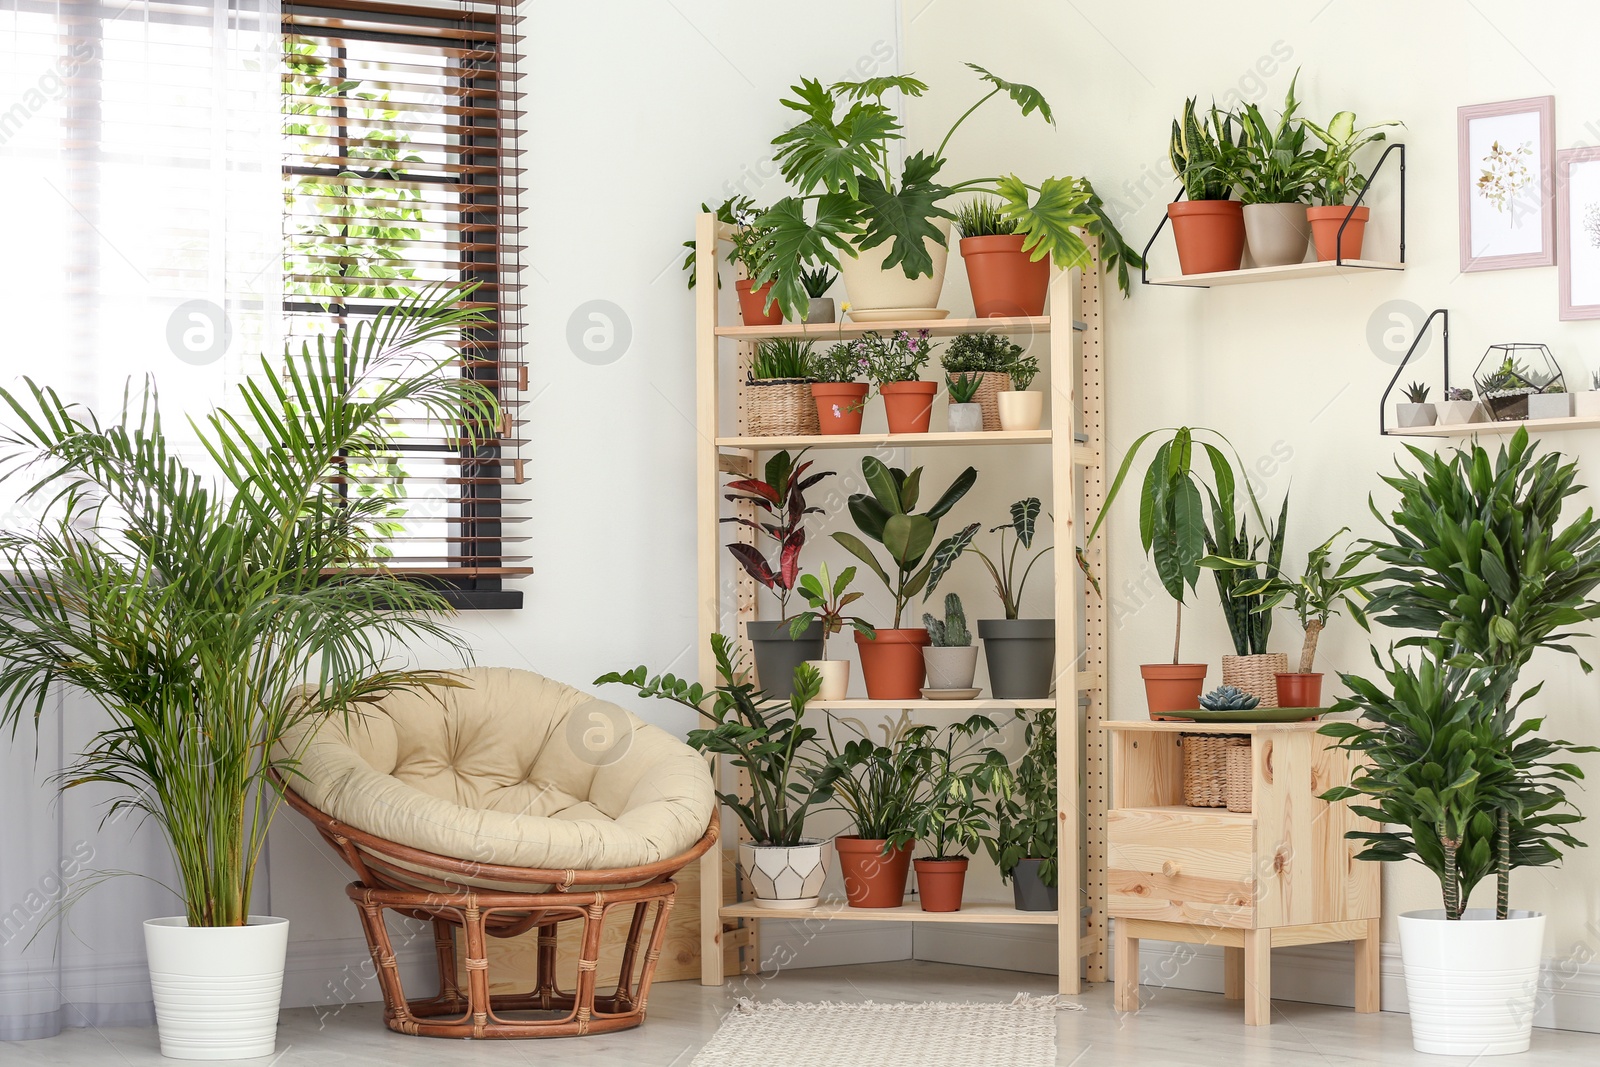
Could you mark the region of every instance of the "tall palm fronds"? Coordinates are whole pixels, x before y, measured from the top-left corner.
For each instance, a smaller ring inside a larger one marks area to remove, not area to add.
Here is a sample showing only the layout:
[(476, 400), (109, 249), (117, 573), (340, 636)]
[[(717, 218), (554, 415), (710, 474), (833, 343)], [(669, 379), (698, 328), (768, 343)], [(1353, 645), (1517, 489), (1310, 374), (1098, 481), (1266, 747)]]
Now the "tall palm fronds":
[[(112, 719), (61, 776), (66, 786), (99, 781), (120, 787), (109, 814), (128, 809), (157, 823), (174, 852), (191, 925), (239, 925), (246, 921), (256, 864), (281, 797), (271, 775), (273, 746), (294, 723), (368, 703), (389, 691), (448, 683), (448, 676), (394, 666), (393, 655), (400, 641), (422, 636), (465, 653), (465, 647), (440, 618), (450, 608), (437, 591), (384, 571), (371, 532), (394, 501), (341, 492), (351, 470), (395, 452), (397, 419), (433, 418), (469, 445), (493, 432), (500, 414), (493, 392), (460, 373), (450, 343), (483, 321), (479, 312), (461, 306), (468, 289), (435, 286), (278, 360), (261, 359), (260, 374), (241, 386), (239, 403), (190, 422), (218, 473), (203, 475), (168, 447), (153, 382), (127, 391), (118, 421), (108, 424), (28, 378), (16, 392), (0, 389), (0, 478), (20, 479), (45, 518), (23, 532), (0, 533), (0, 724), (15, 733), (25, 713), (39, 720), (52, 686), (72, 686), (99, 701)], [(292, 777), (293, 758), (275, 765)]]

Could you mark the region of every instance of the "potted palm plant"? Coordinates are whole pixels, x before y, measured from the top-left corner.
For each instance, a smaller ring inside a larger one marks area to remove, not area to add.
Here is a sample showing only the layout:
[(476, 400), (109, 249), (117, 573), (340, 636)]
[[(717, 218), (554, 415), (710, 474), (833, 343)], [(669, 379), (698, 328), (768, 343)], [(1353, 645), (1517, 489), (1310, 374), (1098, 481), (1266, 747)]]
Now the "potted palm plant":
[(941, 364), (947, 376), (962, 375), (980, 382), (975, 398), (982, 408), (982, 428), (987, 432), (1001, 429), (998, 401), (998, 393), (1011, 387), (1011, 367), (1025, 350), (1004, 333), (964, 333), (953, 338), (945, 345), (941, 358)]
[(1017, 222), (1002, 211), (999, 202), (990, 197), (976, 197), (961, 206), (954, 217), (960, 239), (959, 248), (966, 270), (976, 318), (1039, 316), (1043, 314), (1049, 283), (1050, 262), (1041, 251), (1037, 256), (1023, 249), (1027, 237), (1017, 232)]
[(1012, 885), (1017, 911), (1058, 911), (1058, 813), (1055, 709), (1043, 709), (1027, 722), (1024, 733), (1025, 752), (1008, 774), (997, 775), (990, 786), (993, 819), (992, 832), (984, 837), (984, 845), (1003, 878)]
[(986, 797), (991, 792), (1003, 794), (1009, 783), (1010, 768), (1004, 756), (992, 747), (978, 748), (978, 740), (997, 733), (995, 722), (980, 714), (944, 728), (926, 725), (909, 730), (903, 742), (921, 752), (923, 789), (910, 818), (911, 829), (928, 853), (914, 859), (920, 905), (924, 912), (959, 912), (970, 855), (981, 847), (986, 836), (993, 832), (992, 817)]
[(1303, 121), (1295, 116), (1298, 105), (1295, 94), (1298, 71), (1292, 80), (1276, 123), (1269, 121), (1255, 103), (1248, 104), (1237, 116), (1240, 128), (1236, 176), (1250, 256), (1256, 267), (1278, 266), (1300, 263), (1306, 256), (1310, 235), (1306, 209), (1317, 167), (1317, 154), (1307, 147), (1307, 132)]
[(895, 602), (892, 627), (876, 629), (871, 638), (858, 631), (855, 635), (869, 699), (918, 699), (924, 675), (922, 649), (930, 641), (926, 628), (900, 628), (905, 608), (918, 593), (928, 596), (936, 589), (952, 563), (979, 528), (976, 522), (934, 546), (939, 522), (976, 482), (977, 470), (967, 466), (924, 514), (913, 511), (919, 501), (922, 467), (909, 473), (889, 467), (872, 455), (862, 460), (862, 474), (870, 492), (851, 495), (847, 505), (859, 531), (885, 548), (890, 560), (893, 577), (862, 540), (847, 532), (836, 532), (831, 536), (881, 580)]
[(1323, 144), (1318, 152), (1313, 197), (1318, 203), (1306, 211), (1319, 261), (1361, 258), (1365, 226), (1370, 217), (1370, 209), (1364, 205), (1352, 209), (1345, 204), (1365, 188), (1367, 178), (1356, 169), (1354, 158), (1365, 147), (1386, 140), (1382, 127), (1404, 125), (1396, 120), (1358, 128), (1354, 112), (1340, 111), (1324, 127), (1306, 120), (1305, 125)]
[(847, 567), (835, 579), (831, 579), (826, 562), (820, 565), (820, 576), (805, 573), (800, 578), (796, 589), (809, 607), (788, 621), (792, 639), (800, 639), (815, 626), (820, 626), (822, 633), (820, 658), (804, 661), (819, 673), (818, 700), (831, 701), (846, 699), (849, 683), (849, 660), (827, 659), (827, 638), (842, 631), (847, 623), (855, 632), (869, 639), (875, 636), (875, 628), (861, 619), (844, 613), (844, 609), (862, 597), (862, 593), (848, 590), (856, 574), (856, 567)]
[(787, 700), (774, 700), (748, 680), (732, 643), (724, 634), (713, 634), (710, 639), (719, 681), (713, 692), (670, 674), (649, 676), (646, 667), (601, 676), (594, 684), (624, 684), (643, 696), (676, 702), (711, 720), (711, 726), (689, 730), (686, 741), (697, 750), (728, 758), (734, 768), (745, 773), (750, 787), (748, 800), (735, 792), (717, 791), (718, 800), (733, 811), (751, 839), (739, 844), (739, 861), (760, 908), (791, 910), (816, 906), (826, 875), (826, 841), (805, 836), (805, 822), (813, 807), (830, 799), (839, 769), (816, 752), (817, 730), (805, 722), (806, 704), (816, 697), (821, 676), (805, 663), (795, 667)]
[(1167, 205), (1182, 273), (1189, 274), (1238, 270), (1242, 262), (1245, 240), (1242, 205), (1231, 198), (1239, 163), (1239, 145), (1234, 132), (1232, 116), (1221, 111), (1213, 104), (1203, 119), (1197, 112), (1195, 98), (1187, 99), (1181, 118), (1173, 120), (1169, 143), (1169, 158), (1187, 199), (1175, 200)]
[[(863, 725), (830, 717), (827, 724), (829, 760), (837, 775), (834, 785), (836, 806), (849, 816), (854, 833), (835, 837), (848, 905), (857, 908), (893, 908), (902, 905), (916, 833), (914, 820), (926, 762), (921, 747), (906, 742), (910, 722), (904, 715), (896, 725), (882, 727), (885, 735), (881, 743), (872, 738)], [(849, 731), (843, 743), (835, 732), (836, 725)]]
[(771, 563), (758, 545), (737, 540), (726, 547), (748, 575), (778, 597), (780, 617), (775, 621), (748, 620), (744, 626), (753, 648), (757, 678), (774, 696), (787, 699), (795, 668), (805, 661), (822, 659), (823, 627), (815, 620), (797, 633), (788, 618), (788, 602), (800, 575), (800, 560), (806, 537), (804, 524), (807, 516), (824, 510), (807, 502), (805, 493), (833, 471), (808, 473), (812, 461), (804, 461), (805, 450), (794, 456), (784, 449), (769, 457), (761, 478), (740, 478), (727, 483), (725, 498), (754, 508), (760, 517), (728, 516), (720, 520), (752, 530), (756, 538), (771, 542), (778, 554)]
[(391, 692), (449, 684), (449, 675), (388, 665), (403, 641), (421, 639), (467, 655), (467, 645), (445, 624), (449, 604), (435, 591), (385, 570), (377, 537), (394, 498), (345, 494), (341, 482), (366, 464), (384, 464), (399, 444), (398, 420), (423, 416), (471, 433), (499, 423), (498, 404), (486, 387), (454, 371), (452, 345), (485, 320), (462, 303), (470, 290), (434, 287), (277, 359), (268, 359), (238, 388), (242, 401), (192, 424), (212, 464), (204, 476), (170, 445), (151, 384), (108, 424), (30, 380), (0, 396), (10, 416), (4, 438), (7, 477), (27, 480), (22, 496), (41, 505), (42, 516), (29, 528), (0, 535), (0, 719), (6, 728), (47, 714), (57, 685), (79, 690), (99, 703), (110, 719), (61, 775), (68, 787), (95, 782), (115, 790), (112, 810), (135, 811), (160, 829), (177, 867), (184, 914), (145, 922), (145, 938), (163, 1053), (181, 1058), (240, 1058), (272, 1055), (287, 940), (287, 920), (252, 913), (252, 894), (267, 833), (282, 800), (280, 775), (291, 776), (300, 753), (273, 748), (295, 725), (349, 710)]

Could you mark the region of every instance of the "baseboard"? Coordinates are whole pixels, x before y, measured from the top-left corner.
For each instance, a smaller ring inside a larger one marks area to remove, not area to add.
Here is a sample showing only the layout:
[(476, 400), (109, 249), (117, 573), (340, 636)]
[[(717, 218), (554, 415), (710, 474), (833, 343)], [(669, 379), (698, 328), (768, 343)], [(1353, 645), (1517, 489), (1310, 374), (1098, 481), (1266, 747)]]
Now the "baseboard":
[(913, 924), (900, 922), (840, 921), (819, 918), (800, 920), (762, 920), (760, 926), (761, 950), (763, 972), (770, 975), (774, 970), (850, 965), (911, 959), (913, 947)]
[[(337, 1008), (345, 1004), (382, 1001), (382, 993), (365, 938), (332, 938), (289, 943), (281, 1004), (286, 1008), (300, 1007)], [(437, 990), (437, 967), (431, 929), (426, 936), (406, 939), (391, 925), (396, 958), (407, 995), (413, 997), (427, 997)]]
[[(1056, 944), (1054, 927), (1017, 927), (943, 926), (917, 929), (914, 958), (962, 965), (1056, 973)], [(1350, 945), (1336, 944), (1280, 948), (1273, 951), (1272, 987), (1275, 999), (1345, 1006), (1353, 1004), (1353, 957)], [(1578, 952), (1567, 957), (1544, 961), (1535, 1026), (1600, 1034), (1600, 965)], [(1144, 1009), (1158, 1005), (1162, 988), (1221, 993), (1223, 981), (1223, 951), (1222, 947), (1145, 940), (1140, 943), (1141, 1001)], [(1382, 1010), (1405, 1013), (1408, 1009), (1398, 945), (1384, 944), (1381, 951), (1380, 982)]]

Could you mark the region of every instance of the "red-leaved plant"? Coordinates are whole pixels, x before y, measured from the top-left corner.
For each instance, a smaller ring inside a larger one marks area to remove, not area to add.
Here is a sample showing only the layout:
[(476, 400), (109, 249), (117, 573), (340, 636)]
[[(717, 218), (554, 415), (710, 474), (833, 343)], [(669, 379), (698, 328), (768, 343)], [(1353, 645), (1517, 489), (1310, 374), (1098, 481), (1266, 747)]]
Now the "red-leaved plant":
[(728, 549), (753, 579), (777, 595), (783, 614), (787, 616), (787, 601), (798, 580), (800, 554), (805, 542), (804, 519), (807, 514), (822, 513), (824, 509), (806, 505), (804, 491), (836, 472), (824, 471), (806, 475), (812, 461), (801, 462), (805, 450), (792, 457), (785, 449), (769, 457), (764, 470), (764, 479), (751, 478), (735, 480), (727, 485), (726, 500), (754, 505), (762, 514), (754, 520), (742, 517), (728, 517), (721, 520), (753, 528), (778, 545), (778, 553), (775, 568), (756, 545), (739, 542), (728, 544)]

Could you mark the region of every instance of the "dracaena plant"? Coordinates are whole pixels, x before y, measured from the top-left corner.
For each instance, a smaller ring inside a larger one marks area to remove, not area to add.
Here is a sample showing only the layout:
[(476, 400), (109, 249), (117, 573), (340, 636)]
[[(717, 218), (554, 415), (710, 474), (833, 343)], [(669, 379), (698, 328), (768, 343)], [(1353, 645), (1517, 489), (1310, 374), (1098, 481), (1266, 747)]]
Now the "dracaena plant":
[(1242, 202), (1246, 204), (1295, 204), (1307, 202), (1318, 174), (1319, 154), (1307, 145), (1307, 129), (1303, 120), (1296, 116), (1298, 104), (1295, 94), (1298, 70), (1289, 86), (1283, 106), (1275, 123), (1268, 119), (1257, 104), (1251, 103), (1237, 114), (1240, 130), (1235, 176)]
[(1003, 93), (1027, 116), (1036, 113), (1049, 124), (1055, 124), (1049, 104), (1034, 87), (1007, 81), (969, 62), (988, 91), (956, 120), (934, 151), (909, 153), (897, 171), (895, 165), (903, 128), (883, 96), (893, 91), (920, 98), (929, 86), (912, 76), (882, 77), (824, 85), (815, 79), (802, 80), (781, 103), (803, 118), (774, 139), (783, 176), (799, 191), (774, 203), (754, 224), (766, 232), (761, 247), (763, 262), (754, 276), (758, 285), (773, 280), (772, 297), (792, 322), (804, 319), (809, 301), (800, 277), (802, 262), (839, 266), (839, 258), (890, 243), (884, 269), (900, 268), (910, 278), (933, 274), (933, 262), (924, 242), (947, 243), (938, 221), (956, 218), (944, 204), (954, 198), (982, 192), (997, 197), (999, 213), (1024, 235), (1024, 248), (1038, 258), (1049, 255), (1060, 268), (1089, 265), (1088, 248), (1076, 230), (1083, 229), (1100, 237), (1106, 270), (1116, 266), (1119, 286), (1127, 292), (1129, 268), (1143, 265), (1139, 254), (1127, 246), (1089, 181), (1077, 178), (1046, 178), (1034, 185), (1012, 174), (944, 184), (945, 149), (956, 130), (986, 102)]
[(827, 471), (807, 474), (812, 461), (802, 461), (804, 451), (793, 457), (785, 449), (771, 456), (764, 468), (764, 478), (744, 478), (727, 483), (726, 500), (753, 506), (762, 514), (754, 519), (741, 516), (724, 517), (721, 521), (751, 528), (778, 548), (774, 566), (759, 547), (741, 541), (726, 546), (751, 578), (776, 594), (784, 612), (799, 575), (800, 557), (805, 541), (804, 521), (807, 515), (821, 513), (824, 509), (806, 504), (805, 491), (835, 472)]
[(1382, 127), (1403, 126), (1400, 121), (1389, 121), (1358, 128), (1355, 113), (1341, 110), (1324, 126), (1306, 120), (1305, 125), (1323, 144), (1317, 155), (1317, 166), (1314, 176), (1314, 196), (1324, 206), (1340, 206), (1365, 188), (1367, 178), (1356, 168), (1355, 157), (1364, 147), (1386, 140)]
[(1297, 616), (1304, 635), (1298, 666), (1298, 673), (1312, 673), (1320, 635), (1328, 623), (1342, 608), (1365, 630), (1369, 628), (1364, 602), (1367, 596), (1366, 587), (1374, 577), (1357, 569), (1367, 560), (1367, 549), (1352, 551), (1335, 563), (1334, 542), (1349, 529), (1344, 528), (1310, 551), (1300, 578), (1289, 578), (1282, 575), (1243, 582), (1239, 591), (1246, 596), (1258, 596), (1262, 598), (1255, 610), (1265, 613), (1284, 605)]
[(835, 532), (832, 537), (881, 579), (894, 601), (893, 628), (899, 628), (905, 608), (918, 593), (931, 594), (980, 527), (976, 522), (933, 546), (939, 522), (976, 482), (977, 470), (968, 466), (924, 514), (913, 511), (919, 501), (922, 467), (911, 472), (889, 467), (871, 455), (862, 460), (862, 473), (870, 492), (852, 495), (847, 504), (859, 531), (885, 548), (892, 566), (886, 569), (865, 542), (848, 532)]
[(1212, 519), (1209, 526), (1202, 529), (1208, 555), (1201, 560), (1201, 566), (1211, 569), (1236, 654), (1243, 656), (1266, 653), (1273, 620), (1270, 611), (1262, 610), (1266, 597), (1258, 588), (1260, 581), (1278, 578), (1281, 568), (1289, 502), (1286, 494), (1276, 523), (1263, 522), (1265, 533), (1259, 536), (1251, 532), (1249, 513), (1239, 514), (1230, 495), (1222, 498), (1208, 487), (1207, 492)]
[(756, 844), (791, 847), (803, 843), (805, 820), (813, 807), (830, 799), (838, 771), (816, 748), (817, 731), (804, 721), (806, 704), (817, 696), (821, 677), (814, 667), (802, 663), (795, 671), (792, 695), (788, 701), (773, 700), (747, 680), (732, 642), (723, 634), (710, 637), (719, 682), (713, 691), (670, 674), (651, 676), (643, 665), (624, 673), (613, 672), (597, 678), (594, 684), (621, 684), (633, 688), (640, 696), (676, 702), (711, 720), (712, 726), (690, 730), (686, 741), (697, 750), (729, 758), (733, 766), (747, 774), (750, 796), (718, 791), (718, 799), (735, 813)]
[(1055, 709), (1043, 709), (1028, 720), (1024, 734), (1026, 752), (1006, 774), (998, 775), (989, 788), (992, 801), (993, 831), (984, 837), (984, 846), (1007, 883), (1023, 859), (1041, 859), (1040, 878), (1046, 887), (1058, 884), (1058, 815)]
[(1003, 754), (991, 746), (980, 746), (981, 739), (998, 733), (998, 726), (987, 716), (976, 714), (961, 722), (942, 728), (927, 724), (907, 731), (903, 743), (918, 750), (923, 786), (907, 824), (909, 835), (926, 847), (926, 858), (937, 860), (957, 859), (975, 853), (994, 829), (990, 796), (1003, 801), (1010, 796), (1011, 769)]

